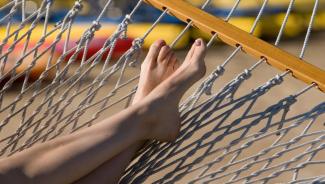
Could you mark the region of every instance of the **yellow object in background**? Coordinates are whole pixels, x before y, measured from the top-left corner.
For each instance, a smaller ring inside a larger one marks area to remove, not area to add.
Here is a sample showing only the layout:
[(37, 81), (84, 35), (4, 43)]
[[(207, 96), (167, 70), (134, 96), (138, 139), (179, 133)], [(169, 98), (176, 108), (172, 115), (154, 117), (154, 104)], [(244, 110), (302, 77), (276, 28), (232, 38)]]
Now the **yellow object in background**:
[(205, 3), (207, 1), (205, 0), (185, 0), (191, 4), (196, 6), (199, 7)]
[(212, 37), (212, 35), (202, 31), (197, 28), (191, 28), (191, 38), (195, 39), (197, 38), (201, 38), (207, 41)]
[[(313, 25), (313, 30), (319, 31), (324, 30), (325, 30), (325, 10), (318, 12), (315, 17), (315, 19)], [(311, 15), (309, 14), (304, 17), (305, 23), (306, 28), (309, 24), (310, 18)]]
[[(315, 1), (313, 0), (295, 0), (294, 2), (293, 9), (299, 12), (310, 12), (312, 11), (315, 4)], [(291, 0), (269, 0), (268, 5), (268, 7), (277, 8), (287, 9)], [(323, 9), (324, 11), (325, 7), (325, 0), (319, 0), (319, 10)]]
[[(229, 21), (229, 23), (249, 33), (254, 23), (255, 19), (254, 17), (232, 17)], [(205, 33), (197, 29), (193, 29), (192, 32), (192, 36), (194, 39), (200, 37), (205, 38), (203, 39), (208, 40), (210, 39), (212, 35)], [(255, 29), (253, 35), (257, 37), (260, 37), (262, 33), (262, 28), (260, 24), (258, 24)]]
[[(285, 17), (285, 13), (279, 13), (281, 14), (271, 15), (267, 16), (262, 19), (262, 24), (263, 36), (270, 37), (274, 37), (278, 35), (280, 29), (282, 24)], [(305, 29), (304, 22), (304, 18), (300, 15), (296, 13), (291, 13), (288, 18), (284, 31), (284, 36), (287, 37), (291, 38), (297, 36), (302, 33)]]
[[(256, 18), (254, 17), (234, 17), (229, 20), (229, 23), (247, 32), (250, 32), (252, 27), (254, 23)], [(261, 36), (262, 32), (262, 28), (260, 24), (257, 24), (257, 25), (253, 33), (254, 36), (259, 37)]]
[[(36, 26), (32, 31), (30, 35), (30, 42), (33, 43), (37, 42), (43, 34), (43, 32), (44, 26)], [(19, 31), (18, 36), (18, 38), (20, 38), (24, 35), (25, 35), (23, 39), (20, 41), (18, 42), (25, 42), (27, 36), (26, 35), (27, 31), (30, 29), (31, 25), (26, 25)], [(11, 25), (11, 29), (10, 30), (9, 35), (13, 35), (8, 39), (8, 43), (13, 43), (15, 35), (14, 32), (19, 29), (19, 25)], [(0, 27), (0, 40), (2, 41), (6, 36), (7, 29), (5, 25), (1, 26)], [(53, 39), (53, 38), (57, 33), (59, 31), (56, 31), (48, 37)], [(54, 27), (54, 25), (50, 25), (52, 24), (48, 25), (48, 30), (52, 30)]]
[[(254, 10), (260, 8), (260, 5), (263, 0), (241, 0), (237, 8), (237, 10)], [(221, 9), (228, 10), (232, 9), (237, 1), (238, 0), (212, 0), (210, 4), (211, 5), (218, 9)], [(207, 0), (185, 0), (188, 2), (198, 7), (203, 5), (206, 1)]]
[[(241, 10), (250, 9), (255, 9), (260, 7), (261, 0), (244, 0), (240, 2), (237, 9)], [(236, 2), (236, 0), (213, 0), (212, 3), (212, 5), (218, 8), (225, 9), (232, 9)]]
[[(315, 0), (295, 0), (294, 2), (293, 9), (299, 12), (310, 12), (312, 11), (315, 4)], [(263, 0), (243, 0), (242, 2), (241, 0), (237, 9), (238, 10), (250, 10), (259, 9), (263, 3), (265, 1)], [(267, 4), (268, 9), (269, 8), (273, 8), (277, 9), (286, 10), (287, 9), (289, 5), (291, 0), (269, 0)], [(224, 9), (231, 9), (235, 4), (237, 0), (212, 0), (211, 4), (217, 8)], [(325, 10), (325, 0), (319, 0), (319, 4), (318, 9), (321, 10)], [(198, 4), (202, 1), (200, 0), (187, 0), (194, 4)]]
[[(289, 6), (291, 0), (269, 0), (268, 3), (268, 7), (277, 8), (285, 8)], [(299, 2), (304, 1), (306, 0), (298, 0), (294, 2), (294, 6), (296, 6)], [(311, 0), (307, 0), (307, 2), (310, 1), (311, 3)]]
[(0, 7), (4, 6), (5, 5), (10, 1), (7, 0), (1, 0), (0, 3)]
[[(313, 0), (296, 0), (296, 2), (294, 6), (294, 10), (300, 12), (312, 12), (315, 4), (315, 1)], [(325, 0), (319, 0), (318, 11), (323, 10), (325, 10)]]
[[(149, 48), (152, 43), (158, 39), (163, 39), (165, 40), (167, 44), (171, 44), (172, 42), (184, 28), (184, 26), (183, 25), (171, 24), (158, 24), (148, 36), (145, 40), (143, 47), (145, 48)], [(128, 33), (128, 37), (133, 38), (135, 38), (142, 37), (147, 30), (152, 26), (152, 23), (135, 23), (137, 24), (133, 24), (129, 25), (127, 35)], [(177, 49), (184, 48), (188, 45), (190, 38), (190, 33), (186, 32), (177, 43), (174, 48)]]
[[(152, 43), (158, 39), (164, 39), (169, 45), (185, 27), (183, 25), (171, 24), (159, 24), (148, 36), (145, 40), (143, 48), (149, 48)], [(147, 30), (151, 27), (152, 23), (136, 23), (134, 24), (130, 24), (127, 31), (127, 37), (134, 39), (143, 36)], [(113, 34), (117, 27), (117, 24), (106, 23), (102, 23), (102, 26), (100, 30), (95, 32), (95, 37), (100, 38), (109, 38), (109, 36)], [(70, 35), (70, 40), (79, 40), (81, 35), (89, 28), (90, 24), (86, 22), (78, 24), (79, 23), (73, 24), (71, 32), (74, 33)], [(30, 37), (30, 43), (34, 43), (38, 42), (40, 38), (43, 34), (43, 26), (39, 25), (34, 28)], [(177, 43), (174, 48), (178, 49), (186, 47), (189, 42), (190, 37), (190, 33), (188, 31)], [(45, 42), (52, 43), (55, 39), (59, 32), (58, 30), (53, 32), (50, 36), (46, 37)], [(3, 40), (6, 34), (6, 27), (0, 27), (0, 40)], [(26, 25), (19, 33), (18, 38), (28, 31), (31, 25)], [(7, 40), (9, 44), (13, 43), (14, 36)], [(18, 29), (18, 25), (13, 25), (11, 30), (13, 31)], [(50, 24), (48, 28), (48, 31), (52, 30), (55, 26)], [(64, 39), (67, 33), (63, 33), (62, 39)], [(25, 39), (21, 39), (20, 43), (25, 41)]]

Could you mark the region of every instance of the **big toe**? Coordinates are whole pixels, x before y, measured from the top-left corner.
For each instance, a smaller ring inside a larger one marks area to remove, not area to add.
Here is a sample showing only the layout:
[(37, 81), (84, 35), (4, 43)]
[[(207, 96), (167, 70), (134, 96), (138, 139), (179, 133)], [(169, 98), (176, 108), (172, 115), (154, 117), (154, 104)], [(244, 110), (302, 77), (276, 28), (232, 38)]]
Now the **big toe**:
[(193, 44), (187, 54), (184, 61), (188, 61), (192, 58), (194, 51), (196, 47), (196, 46), (197, 45)]
[(191, 59), (198, 62), (204, 60), (204, 58), (206, 54), (206, 46), (203, 40), (201, 39), (197, 39), (193, 45), (195, 46), (195, 48), (193, 52), (192, 57)]
[(194, 48), (193, 53), (191, 58), (186, 61), (187, 62), (187, 66), (192, 66), (191, 68), (191, 72), (192, 71), (200, 77), (204, 76), (206, 71), (206, 68), (204, 60), (206, 53), (206, 46), (203, 40), (201, 39), (197, 39), (193, 45)]
[(199, 38), (199, 39), (196, 40), (193, 44), (191, 48), (187, 54), (186, 58), (185, 58), (184, 62), (190, 62), (188, 63), (192, 62), (192, 57), (195, 60), (197, 60), (201, 58), (204, 58), (205, 56), (205, 52), (206, 48), (205, 44), (203, 40)]

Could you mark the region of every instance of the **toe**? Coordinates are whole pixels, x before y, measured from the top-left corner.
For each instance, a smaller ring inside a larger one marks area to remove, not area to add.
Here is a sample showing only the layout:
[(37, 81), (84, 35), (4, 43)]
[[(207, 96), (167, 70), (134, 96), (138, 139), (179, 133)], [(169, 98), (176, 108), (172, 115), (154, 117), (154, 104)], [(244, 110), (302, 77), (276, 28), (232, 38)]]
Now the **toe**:
[(173, 66), (173, 70), (175, 71), (179, 68), (181, 64), (179, 60), (176, 58), (176, 59)]
[(196, 75), (200, 77), (204, 76), (205, 72), (206, 72), (206, 68), (204, 60), (206, 53), (206, 46), (202, 39), (201, 41), (200, 39), (195, 42), (195, 49), (193, 55), (191, 59), (191, 65), (196, 67), (193, 68), (196, 73), (199, 75)]
[(192, 45), (190, 50), (188, 52), (186, 56), (185, 61), (189, 61), (192, 57), (195, 49), (196, 47), (195, 42), (196, 44), (196, 40), (193, 45)]
[(165, 73), (163, 78), (165, 79), (169, 77), (173, 72), (174, 74), (175, 68), (174, 70), (175, 64), (177, 61), (177, 59), (174, 52), (171, 51), (170, 54), (169, 53), (167, 57), (166, 55), (166, 60), (165, 58), (167, 64), (165, 68), (166, 68), (165, 71)]
[(174, 54), (174, 52), (170, 51), (167, 55), (164, 60), (166, 61), (164, 61), (167, 65), (168, 66), (172, 66), (173, 64), (173, 57), (175, 57)]
[(203, 60), (205, 56), (206, 52), (206, 46), (203, 40), (201, 39), (197, 39), (193, 45), (195, 46), (194, 53), (193, 51), (192, 59), (197, 60)]
[(170, 47), (166, 45), (162, 47), (159, 53), (157, 60), (159, 62), (168, 62), (167, 58), (166, 60), (167, 56), (169, 56), (171, 52), (171, 51)]
[(156, 41), (151, 45), (148, 53), (146, 58), (149, 58), (153, 60), (156, 60), (162, 47), (166, 44), (164, 40), (158, 40)]
[(168, 63), (168, 67), (174, 68), (174, 66), (177, 61), (177, 59), (174, 52), (172, 52), (171, 55), (170, 59)]

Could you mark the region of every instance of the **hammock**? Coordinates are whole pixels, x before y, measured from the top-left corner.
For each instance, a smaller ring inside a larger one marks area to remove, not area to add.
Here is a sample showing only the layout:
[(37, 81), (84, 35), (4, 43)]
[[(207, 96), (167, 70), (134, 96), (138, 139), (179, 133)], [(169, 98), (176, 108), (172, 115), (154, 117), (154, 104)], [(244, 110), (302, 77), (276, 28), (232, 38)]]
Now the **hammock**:
[[(248, 34), (227, 23), (233, 17), (241, 3), (248, 0), (236, 0), (223, 21), (204, 12), (212, 0), (206, 0), (199, 9), (184, 1), (178, 0), (139, 0), (118, 26), (114, 33), (107, 38), (100, 50), (90, 57), (86, 57), (91, 41), (102, 27), (100, 23), (114, 1), (107, 0), (101, 11), (79, 38), (75, 46), (70, 46), (72, 32), (76, 20), (83, 8), (83, 0), (77, 0), (65, 16), (52, 27), (49, 23), (53, 1), (43, 0), (34, 12), (26, 14), (26, 0), (15, 0), (0, 4), (0, 23), (6, 30), (0, 42), (0, 129), (0, 153), (2, 157), (9, 156), (37, 144), (90, 126), (94, 123), (130, 105), (139, 75), (139, 64), (142, 58), (141, 47), (148, 36), (168, 13), (185, 22), (184, 29), (169, 46), (173, 47), (184, 34), (194, 27), (212, 35), (206, 46), (212, 49), (213, 45), (220, 39), (228, 45), (234, 46), (230, 53), (220, 52), (218, 57), (206, 63), (214, 68), (181, 103), (180, 107), (182, 126), (180, 136), (175, 142), (169, 143), (149, 142), (140, 151), (126, 170), (120, 183), (239, 183), (271, 183), (278, 182), (301, 183), (325, 182), (325, 174), (322, 169), (325, 164), (325, 134), (324, 123), (325, 104), (324, 97), (325, 83), (325, 71), (304, 61), (307, 48), (313, 44), (310, 38), (318, 8), (323, 5), (321, 0), (309, 2), (312, 6), (308, 24), (298, 57), (279, 48), (289, 18), (294, 8), (295, 0), (288, 1), (283, 22), (273, 45), (254, 37), (253, 33), (268, 9), (268, 0), (263, 0), (256, 14), (255, 21)], [(128, 28), (138, 10), (147, 3), (163, 11), (142, 37), (135, 39), (130, 49), (115, 61), (112, 57), (118, 41), (126, 39)], [(273, 76), (268, 80), (253, 77), (259, 72), (272, 67), (279, 69), (258, 76)], [(246, 60), (251, 61), (239, 72), (233, 71), (235, 64)], [(63, 44), (63, 51), (58, 57), (54, 52), (59, 44)], [(31, 39), (37, 28), (41, 27), (36, 41)], [(233, 80), (226, 80), (225, 75), (232, 75)], [(290, 88), (292, 83), (302, 88)], [(241, 50), (254, 57), (249, 58)], [(207, 26), (207, 19), (213, 23)], [(263, 107), (266, 98), (269, 103)], [(41, 63), (43, 69), (37, 69)], [(18, 14), (20, 19), (13, 19)], [(297, 114), (291, 113), (293, 108)]]

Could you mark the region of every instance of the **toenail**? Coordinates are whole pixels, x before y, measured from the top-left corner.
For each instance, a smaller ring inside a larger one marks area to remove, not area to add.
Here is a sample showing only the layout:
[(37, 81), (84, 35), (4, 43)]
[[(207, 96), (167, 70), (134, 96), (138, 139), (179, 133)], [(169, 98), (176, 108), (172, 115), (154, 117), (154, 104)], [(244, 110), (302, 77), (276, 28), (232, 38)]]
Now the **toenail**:
[(195, 42), (196, 46), (200, 46), (201, 44), (201, 39), (197, 39)]
[(159, 46), (165, 45), (165, 41), (163, 40), (159, 40), (157, 44), (156, 42), (156, 45)]

